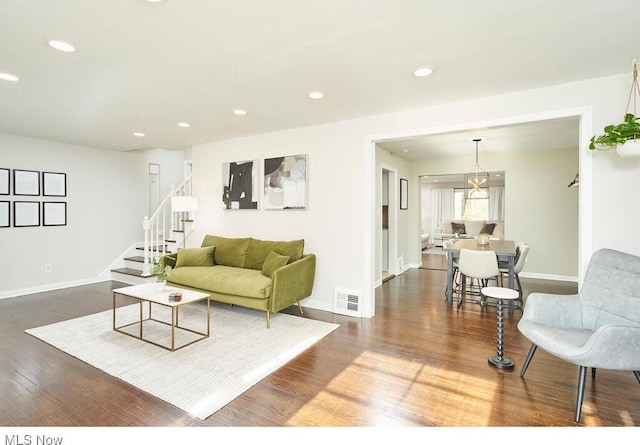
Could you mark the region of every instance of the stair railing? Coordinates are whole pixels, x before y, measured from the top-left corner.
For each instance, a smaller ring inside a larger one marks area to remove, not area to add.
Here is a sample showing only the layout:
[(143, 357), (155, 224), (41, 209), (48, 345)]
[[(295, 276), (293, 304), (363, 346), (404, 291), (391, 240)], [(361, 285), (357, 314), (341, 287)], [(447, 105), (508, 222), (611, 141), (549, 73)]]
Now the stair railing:
[(173, 188), (169, 195), (165, 198), (151, 217), (145, 216), (143, 222), (144, 239), (143, 256), (144, 260), (142, 276), (153, 276), (153, 266), (159, 262), (160, 258), (170, 252), (167, 246), (167, 243), (176, 241), (167, 238), (168, 233), (174, 234), (175, 229), (180, 226), (184, 231), (184, 223), (180, 224), (180, 215), (171, 211), (171, 198), (175, 196), (190, 196), (192, 192), (191, 174), (179, 185), (178, 189)]

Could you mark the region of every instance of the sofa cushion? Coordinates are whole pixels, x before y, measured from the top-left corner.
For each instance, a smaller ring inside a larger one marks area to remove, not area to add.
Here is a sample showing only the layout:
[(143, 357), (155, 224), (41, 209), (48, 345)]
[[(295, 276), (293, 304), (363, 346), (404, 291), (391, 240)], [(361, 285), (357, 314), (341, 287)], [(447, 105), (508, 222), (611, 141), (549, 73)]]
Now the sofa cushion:
[(198, 266), (214, 266), (214, 258), (215, 246), (207, 246), (209, 247), (193, 248), (178, 248), (175, 267)]
[(215, 246), (214, 259), (216, 265), (221, 265), (233, 267), (244, 267), (245, 260), (247, 253), (247, 251), (251, 238), (229, 238), (212, 235), (206, 235), (203, 240), (201, 247)]
[(174, 269), (168, 280), (171, 283), (187, 286), (214, 293), (234, 295), (251, 298), (264, 299), (270, 296), (272, 279), (265, 276), (258, 270), (217, 265), (209, 267), (182, 267)]
[(262, 266), (261, 273), (266, 276), (271, 277), (275, 271), (281, 267), (285, 266), (288, 262), (290, 258), (289, 256), (280, 255), (280, 254), (272, 250), (267, 256)]
[(281, 255), (290, 257), (288, 262), (293, 262), (298, 260), (303, 256), (304, 241), (303, 239), (288, 241), (274, 241), (254, 239), (252, 238), (249, 244), (245, 261), (244, 267), (258, 270), (262, 270), (263, 264), (270, 253), (275, 252)]
[(466, 224), (462, 223), (451, 222), (451, 229), (453, 234), (460, 234), (458, 235), (466, 234), (466, 230), (465, 225)]
[(496, 224), (494, 223), (485, 223), (479, 233), (481, 234), (485, 234), (492, 235), (496, 226)]

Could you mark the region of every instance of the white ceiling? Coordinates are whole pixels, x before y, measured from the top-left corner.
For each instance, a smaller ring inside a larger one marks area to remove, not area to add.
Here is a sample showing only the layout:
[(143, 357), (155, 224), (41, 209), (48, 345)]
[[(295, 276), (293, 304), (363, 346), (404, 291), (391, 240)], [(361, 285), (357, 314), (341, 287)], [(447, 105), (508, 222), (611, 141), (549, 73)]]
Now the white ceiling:
[[(295, 0), (166, 0), (157, 4), (141, 0), (0, 0), (0, 71), (18, 75), (20, 82), (0, 81), (0, 132), (123, 151), (148, 147), (174, 149), (222, 139), (433, 105), (631, 71), (631, 59), (640, 53), (640, 0)], [(54, 50), (46, 43), (53, 38), (74, 44), (78, 51), (68, 54)], [(426, 65), (435, 69), (432, 77), (413, 78), (412, 69)], [(323, 90), (326, 98), (314, 101), (306, 97), (310, 90)], [(246, 117), (232, 114), (235, 108), (247, 109)], [(176, 126), (180, 121), (190, 122), (190, 129)], [(137, 131), (147, 134), (143, 139), (132, 135)]]
[(577, 148), (579, 141), (579, 119), (575, 118), (570, 118), (549, 120), (472, 130), (412, 137), (386, 142), (378, 143), (379, 146), (408, 160), (454, 156), (475, 156), (476, 148), (475, 139), (481, 139), (478, 143), (478, 155), (480, 159), (484, 153), (497, 153), (507, 151), (527, 151), (545, 149), (558, 149)]

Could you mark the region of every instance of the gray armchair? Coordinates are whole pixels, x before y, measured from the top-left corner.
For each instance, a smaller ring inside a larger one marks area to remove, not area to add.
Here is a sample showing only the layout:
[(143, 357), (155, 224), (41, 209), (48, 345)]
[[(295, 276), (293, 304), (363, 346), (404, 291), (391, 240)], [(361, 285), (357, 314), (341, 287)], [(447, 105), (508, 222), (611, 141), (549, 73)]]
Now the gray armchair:
[(640, 257), (609, 249), (602, 249), (594, 253), (590, 261), (580, 294), (565, 296), (537, 293), (529, 294), (518, 329), (532, 344), (520, 375), (523, 377), (538, 346), (558, 358), (579, 366), (578, 388), (575, 415), (575, 421), (579, 423), (584, 392), (587, 368), (591, 366), (594, 378), (596, 368), (625, 371), (632, 371), (640, 384)]

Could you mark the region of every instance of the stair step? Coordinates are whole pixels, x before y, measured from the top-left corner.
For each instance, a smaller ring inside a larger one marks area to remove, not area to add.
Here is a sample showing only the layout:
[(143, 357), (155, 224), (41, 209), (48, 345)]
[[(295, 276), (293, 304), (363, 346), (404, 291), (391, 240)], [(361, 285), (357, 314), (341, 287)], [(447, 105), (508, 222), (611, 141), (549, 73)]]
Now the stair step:
[(112, 269), (112, 272), (114, 272), (128, 275), (141, 277), (145, 277), (146, 276), (142, 275), (142, 271), (137, 269), (129, 268), (121, 268), (117, 269)]
[(142, 256), (133, 256), (131, 257), (127, 257), (123, 259), (126, 261), (130, 261), (135, 262), (144, 263), (144, 257)]

